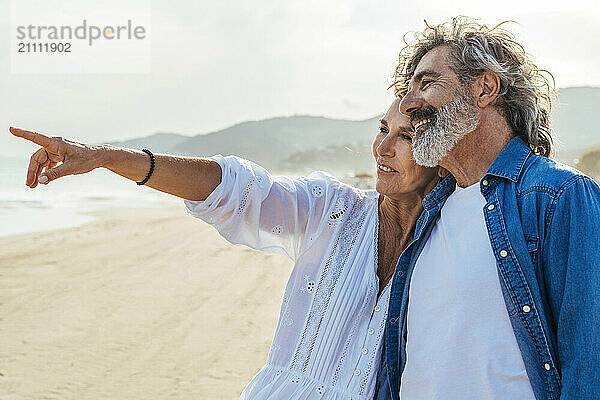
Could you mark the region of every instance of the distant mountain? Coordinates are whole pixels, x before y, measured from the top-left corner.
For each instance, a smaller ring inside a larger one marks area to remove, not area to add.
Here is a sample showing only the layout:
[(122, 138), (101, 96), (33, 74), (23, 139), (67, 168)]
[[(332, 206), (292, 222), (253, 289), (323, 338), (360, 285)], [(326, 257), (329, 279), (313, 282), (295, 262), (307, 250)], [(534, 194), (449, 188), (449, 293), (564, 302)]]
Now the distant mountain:
[[(204, 135), (198, 135), (185, 142), (174, 147), (170, 150), (176, 154), (205, 156), (217, 153), (226, 154), (232, 154), (253, 160), (270, 169), (282, 167), (281, 162), (297, 153), (303, 153), (315, 149), (321, 149), (336, 145), (360, 147), (371, 141), (377, 129), (376, 118), (360, 121), (339, 120), (321, 117), (303, 116), (294, 116), (290, 117), (274, 118), (261, 121), (245, 122), (223, 130)], [(297, 168), (303, 167), (302, 161), (298, 160)]]
[(157, 133), (150, 136), (138, 138), (117, 142), (110, 142), (111, 145), (136, 149), (149, 148), (158, 153), (167, 153), (174, 147), (190, 139), (189, 136), (171, 133)]
[[(278, 171), (311, 171), (317, 169), (325, 169), (331, 171), (348, 170), (352, 164), (353, 157), (348, 157), (349, 153), (348, 148), (367, 153), (370, 159), (370, 144), (378, 128), (377, 123), (378, 117), (360, 121), (342, 120), (309, 116), (292, 116), (275, 118), (259, 121), (247, 121), (213, 133), (196, 135), (192, 137), (174, 134), (160, 134), (118, 142), (108, 143), (117, 146), (141, 149), (147, 147), (159, 152), (177, 155), (192, 156), (209, 156), (214, 154), (235, 155), (252, 160), (271, 170)], [(321, 151), (321, 157), (303, 158), (316, 150), (329, 148), (329, 153), (335, 152), (335, 157), (330, 157)]]
[[(234, 154), (254, 161), (274, 172), (305, 173), (316, 170), (323, 170), (340, 175), (349, 175), (355, 173), (373, 173), (374, 165), (371, 153), (371, 143), (377, 131), (377, 117), (359, 121), (342, 120), (310, 116), (292, 116), (245, 122), (214, 132), (191, 137), (175, 134), (160, 134), (119, 142), (110, 143), (117, 146), (138, 148), (147, 147), (162, 153), (193, 156), (207, 156), (219, 153), (225, 155)], [(559, 92), (559, 100), (551, 115), (553, 129), (557, 138), (557, 160), (573, 166), (580, 155), (595, 147), (600, 147), (600, 131), (590, 119), (600, 106), (600, 88), (584, 87), (563, 88)]]
[(579, 169), (583, 172), (600, 182), (600, 148), (598, 148), (587, 152), (580, 156), (574, 166)]
[(324, 148), (315, 148), (295, 153), (285, 159), (281, 160), (275, 170), (282, 171), (298, 172), (306, 174), (316, 170), (323, 170), (338, 176), (353, 176), (357, 174), (375, 174), (375, 164), (371, 148), (371, 141), (355, 145), (330, 145)]
[(557, 137), (557, 146), (558, 150), (557, 159), (567, 164), (574, 165), (576, 159), (583, 153), (595, 147), (600, 147), (600, 128), (593, 120), (592, 116), (596, 115), (600, 107), (600, 88), (588, 87), (570, 87), (559, 90), (558, 104), (551, 112), (552, 127)]

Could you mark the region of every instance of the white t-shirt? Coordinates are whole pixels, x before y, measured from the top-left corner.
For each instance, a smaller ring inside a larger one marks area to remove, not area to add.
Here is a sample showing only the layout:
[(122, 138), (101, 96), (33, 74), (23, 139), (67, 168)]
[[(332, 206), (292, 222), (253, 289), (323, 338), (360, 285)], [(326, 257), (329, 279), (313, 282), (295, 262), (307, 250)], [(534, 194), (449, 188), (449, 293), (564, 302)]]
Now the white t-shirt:
[(378, 298), (379, 281), (377, 275), (378, 192), (355, 189), (342, 183), (330, 175), (320, 172), (295, 179), (273, 176), (256, 164), (237, 157), (213, 156), (222, 168), (222, 181), (205, 201), (184, 201), (188, 213), (211, 224), (229, 241), (257, 249), (285, 254), (296, 262), (285, 290), (278, 323), (266, 364), (256, 375), (241, 394), (241, 400), (307, 400), (312, 399), (335, 400), (369, 400), (373, 398), (380, 359), (391, 285), (389, 283)]
[(477, 183), (466, 188), (457, 187), (455, 192), (448, 198), (441, 211), (441, 215), (416, 263), (410, 282), (407, 321), (406, 365), (402, 375), (400, 394), (401, 400), (468, 399), (487, 400), (514, 400), (535, 399), (509, 318), (502, 295), (496, 263), (488, 237), (483, 212), (486, 202)]

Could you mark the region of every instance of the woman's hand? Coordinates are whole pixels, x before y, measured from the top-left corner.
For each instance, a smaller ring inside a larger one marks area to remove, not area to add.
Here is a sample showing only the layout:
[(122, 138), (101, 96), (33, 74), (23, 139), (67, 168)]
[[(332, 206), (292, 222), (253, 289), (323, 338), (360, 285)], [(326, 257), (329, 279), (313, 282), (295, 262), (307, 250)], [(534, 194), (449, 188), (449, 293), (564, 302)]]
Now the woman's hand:
[[(17, 128), (10, 127), (9, 131), (14, 135), (25, 139), (37, 144), (42, 147), (31, 156), (27, 174), (26, 185), (32, 188), (36, 188), (38, 182), (44, 184), (64, 176), (87, 173), (100, 166), (98, 156), (98, 149), (102, 146), (90, 145), (68, 140), (61, 137), (49, 137), (42, 134), (29, 131)], [(58, 162), (63, 163), (57, 166)]]
[[(145, 152), (137, 150), (112, 146), (108, 144), (100, 145), (92, 145), (75, 142), (59, 137), (49, 137), (38, 133), (11, 127), (10, 132), (17, 137), (21, 137), (42, 146), (31, 157), (27, 175), (26, 185), (34, 189), (38, 183), (45, 184), (62, 176), (87, 173), (96, 168), (105, 168), (123, 177), (136, 182), (142, 181), (150, 170), (150, 158)], [(220, 183), (222, 174), (220, 165), (212, 160), (194, 157), (185, 157), (162, 154), (155, 154), (155, 170), (145, 186), (185, 199), (196, 201), (204, 201)]]

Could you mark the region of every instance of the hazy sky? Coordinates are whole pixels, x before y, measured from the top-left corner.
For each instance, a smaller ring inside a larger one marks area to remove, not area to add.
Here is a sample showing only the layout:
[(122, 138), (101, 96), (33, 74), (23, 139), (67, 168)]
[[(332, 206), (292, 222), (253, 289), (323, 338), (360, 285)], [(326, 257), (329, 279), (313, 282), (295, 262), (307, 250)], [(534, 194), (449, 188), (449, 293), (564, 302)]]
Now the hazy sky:
[[(5, 28), (0, 41), (0, 121), (6, 127), (14, 125), (86, 142), (102, 142), (147, 135), (157, 132), (173, 132), (190, 135), (212, 131), (245, 120), (297, 114), (321, 115), (338, 118), (363, 119), (384, 111), (393, 96), (387, 88), (403, 35), (408, 31), (422, 28), (424, 18), (433, 23), (445, 21), (456, 15), (477, 16), (490, 25), (508, 18), (520, 22), (509, 26), (540, 65), (553, 73), (559, 87), (588, 85), (600, 86), (600, 8), (592, 1), (549, 2), (516, 0), (479, 2), (468, 0), (449, 1), (317, 0), (254, 0), (250, 2), (187, 0), (151, 2), (152, 22), (148, 30), (152, 54), (151, 73), (138, 75), (78, 74), (10, 74), (9, 0), (0, 0), (0, 25)], [(18, 140), (7, 134), (0, 136), (0, 154), (33, 148), (17, 144)]]

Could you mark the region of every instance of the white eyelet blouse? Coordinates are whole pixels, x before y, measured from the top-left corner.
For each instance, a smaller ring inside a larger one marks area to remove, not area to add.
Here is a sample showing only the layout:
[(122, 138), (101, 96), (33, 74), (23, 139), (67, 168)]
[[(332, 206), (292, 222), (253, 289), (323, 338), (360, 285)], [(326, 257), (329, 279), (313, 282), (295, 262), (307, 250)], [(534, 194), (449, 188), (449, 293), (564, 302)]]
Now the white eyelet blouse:
[(368, 400), (373, 399), (388, 306), (390, 283), (378, 298), (378, 279), (377, 274), (378, 192), (355, 189), (322, 172), (295, 179), (271, 176), (266, 170), (251, 162), (237, 157), (218, 155), (210, 158), (221, 165), (222, 181), (205, 201), (183, 200), (188, 213), (211, 224), (230, 242), (243, 244), (256, 249), (286, 254), (296, 263), (286, 287), (275, 334), (266, 364), (249, 383), (239, 399), (256, 400), (345, 399)]

